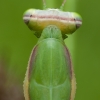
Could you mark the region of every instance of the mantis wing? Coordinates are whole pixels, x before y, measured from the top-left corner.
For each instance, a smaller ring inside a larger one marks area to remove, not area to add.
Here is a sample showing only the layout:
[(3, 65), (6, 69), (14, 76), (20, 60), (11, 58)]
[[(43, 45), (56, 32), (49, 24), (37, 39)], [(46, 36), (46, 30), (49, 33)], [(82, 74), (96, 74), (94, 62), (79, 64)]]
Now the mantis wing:
[(29, 62), (24, 83), (24, 90), (25, 100), (72, 100), (74, 99), (75, 89), (76, 88), (75, 85), (76, 85), (73, 71), (70, 56), (68, 50), (64, 43), (60, 29), (55, 26), (51, 25), (52, 26), (47, 26), (43, 31), (41, 36), (38, 42), (32, 51)]

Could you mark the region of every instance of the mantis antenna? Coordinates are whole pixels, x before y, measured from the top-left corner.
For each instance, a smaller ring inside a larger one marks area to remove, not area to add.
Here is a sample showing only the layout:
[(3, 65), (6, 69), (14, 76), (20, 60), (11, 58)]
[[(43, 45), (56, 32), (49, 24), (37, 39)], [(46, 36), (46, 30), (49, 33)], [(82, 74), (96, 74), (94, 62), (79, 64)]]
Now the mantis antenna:
[(64, 5), (66, 1), (67, 0), (64, 0), (60, 8), (62, 11), (63, 9)]
[[(46, 3), (45, 0), (41, 0), (43, 1), (43, 9), (44, 9), (48, 8), (46, 7)], [(64, 6), (64, 5), (66, 1), (67, 0), (64, 0), (60, 8), (62, 11)]]
[(45, 0), (41, 0), (43, 1), (43, 9), (44, 9), (48, 8), (46, 7), (46, 3)]

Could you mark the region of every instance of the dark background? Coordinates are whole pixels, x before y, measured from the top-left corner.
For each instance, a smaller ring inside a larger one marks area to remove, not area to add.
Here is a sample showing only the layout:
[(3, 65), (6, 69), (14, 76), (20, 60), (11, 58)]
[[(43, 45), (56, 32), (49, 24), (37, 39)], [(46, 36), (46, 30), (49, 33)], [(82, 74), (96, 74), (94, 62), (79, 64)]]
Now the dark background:
[[(27, 9), (31, 8), (42, 9), (43, 5), (42, 0), (0, 0), (0, 100), (24, 100), (22, 87), (26, 69), (29, 57), (30, 54), (33, 47), (36, 43), (38, 39), (34, 36), (32, 31), (29, 30), (22, 20), (23, 14)], [(64, 11), (68, 11), (77, 12), (82, 16), (83, 20), (83, 24), (80, 29), (77, 30), (74, 34), (70, 35), (68, 39), (65, 40), (66, 44), (68, 47), (70, 51), (74, 66), (77, 83), (77, 88), (75, 100), (99, 100), (100, 98), (100, 24), (100, 1), (98, 0), (67, 0), (66, 5), (65, 3)], [(55, 8), (59, 8), (63, 0), (46, 0), (46, 3), (48, 7)]]

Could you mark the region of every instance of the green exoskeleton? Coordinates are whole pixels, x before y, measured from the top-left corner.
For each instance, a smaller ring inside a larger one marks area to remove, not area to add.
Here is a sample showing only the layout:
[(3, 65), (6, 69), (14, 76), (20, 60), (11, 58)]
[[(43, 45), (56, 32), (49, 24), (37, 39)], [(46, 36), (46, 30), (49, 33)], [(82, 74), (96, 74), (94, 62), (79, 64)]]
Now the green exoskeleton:
[[(25, 22), (31, 30), (35, 31), (35, 35), (40, 38), (39, 39), (37, 43), (33, 49), (29, 60), (24, 83), (24, 92), (25, 100), (74, 100), (75, 93), (76, 87), (76, 83), (73, 69), (71, 61), (69, 52), (64, 42), (64, 39), (67, 37), (66, 34), (70, 34), (74, 32), (75, 30), (81, 26), (82, 22), (81, 18), (78, 14), (70, 12), (64, 12), (60, 10), (56, 9), (49, 9), (41, 10), (31, 9), (26, 11), (23, 18)], [(64, 4), (64, 2), (61, 7), (61, 9)]]

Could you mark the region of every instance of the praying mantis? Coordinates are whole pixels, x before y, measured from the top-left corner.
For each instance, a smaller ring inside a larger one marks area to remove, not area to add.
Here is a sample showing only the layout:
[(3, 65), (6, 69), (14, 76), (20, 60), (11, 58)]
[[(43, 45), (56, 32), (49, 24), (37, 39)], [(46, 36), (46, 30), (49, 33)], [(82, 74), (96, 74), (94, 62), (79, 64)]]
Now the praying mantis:
[(46, 5), (44, 0), (43, 0), (44, 8), (44, 10), (34, 9), (30, 9), (25, 12), (23, 18), (24, 21), (30, 29), (34, 31), (34, 33), (39, 39), (37, 43), (34, 47), (31, 53), (26, 73), (23, 88), (24, 86), (24, 92), (25, 100), (74, 100), (76, 88), (76, 82), (74, 73), (70, 56), (69, 52), (64, 42), (64, 38), (65, 39), (68, 37), (67, 34), (71, 34), (75, 31), (80, 27), (82, 23), (82, 19), (81, 16), (74, 12), (66, 12), (62, 11), (64, 4), (67, 1), (65, 0), (64, 0), (60, 9), (46, 9)]

